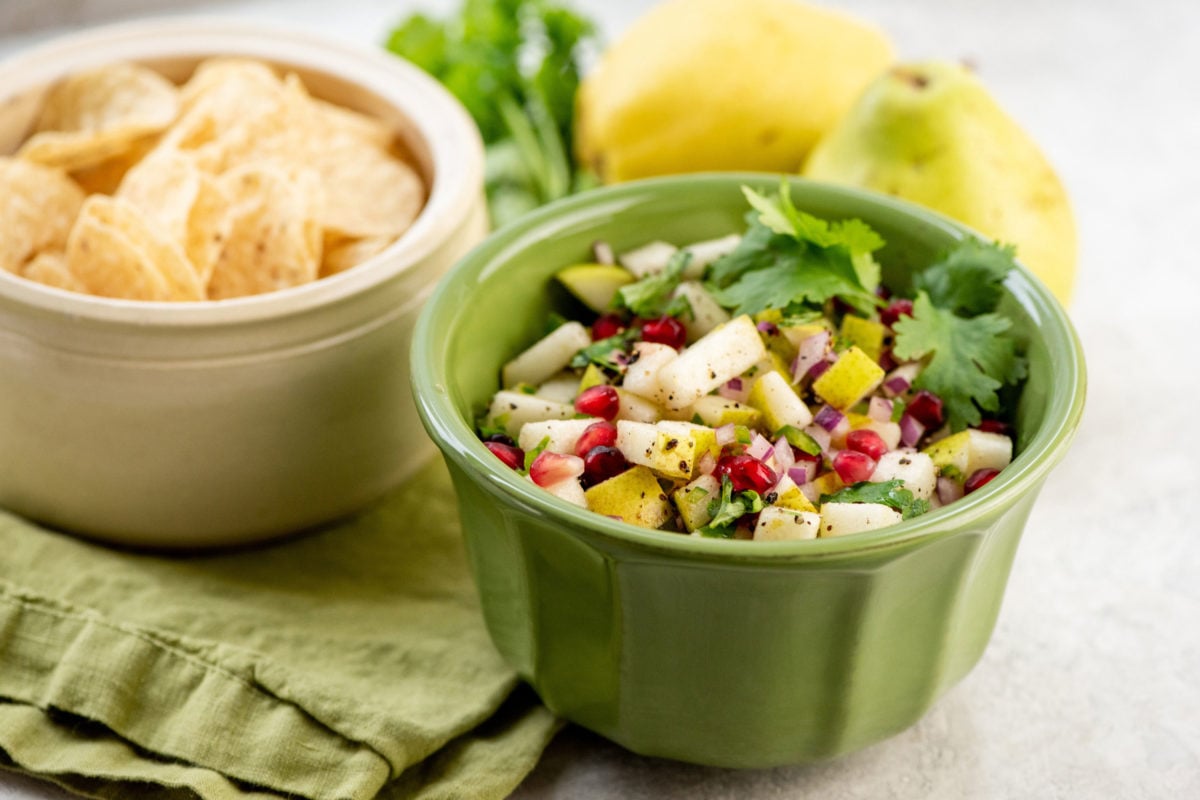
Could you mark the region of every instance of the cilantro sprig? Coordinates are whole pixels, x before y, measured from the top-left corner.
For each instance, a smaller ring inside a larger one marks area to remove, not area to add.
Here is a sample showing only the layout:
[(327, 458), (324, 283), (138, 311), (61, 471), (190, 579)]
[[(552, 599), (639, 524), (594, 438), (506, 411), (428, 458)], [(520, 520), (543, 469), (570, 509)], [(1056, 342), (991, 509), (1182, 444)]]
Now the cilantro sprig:
[(637, 316), (647, 319), (668, 315), (675, 316), (692, 316), (692, 309), (686, 297), (674, 296), (692, 255), (685, 251), (678, 251), (672, 256), (663, 270), (649, 275), (637, 281), (620, 287), (614, 299), (614, 305), (618, 308), (625, 308)]
[(709, 503), (708, 509), (711, 519), (707, 526), (697, 529), (702, 536), (729, 538), (733, 536), (737, 521), (745, 515), (760, 512), (764, 506), (761, 496), (752, 489), (734, 493), (732, 483), (728, 475), (722, 475), (721, 496)]
[(747, 187), (742, 190), (754, 210), (748, 217), (749, 229), (733, 252), (715, 262), (709, 269), (708, 287), (720, 304), (732, 310), (733, 315), (756, 314), (765, 310), (817, 306), (836, 298), (867, 315), (882, 304), (874, 292), (880, 281), (880, 268), (872, 254), (884, 245), (882, 238), (862, 220), (826, 221), (795, 208), (785, 181), (775, 197), (766, 197)]
[(834, 493), (821, 495), (819, 503), (872, 503), (886, 505), (900, 512), (905, 520), (929, 511), (929, 501), (916, 498), (911, 491), (903, 487), (903, 481), (898, 479), (888, 481), (875, 483), (865, 481), (853, 484)]
[(578, 351), (572, 358), (569, 364), (572, 368), (585, 368), (589, 364), (594, 364), (613, 373), (621, 373), (625, 371), (626, 365), (619, 356), (626, 355), (631, 344), (639, 339), (640, 333), (636, 328), (631, 327), (613, 336), (594, 342)]
[(952, 431), (979, 424), (983, 411), (995, 413), (1000, 410), (999, 390), (1026, 377), (1026, 367), (1015, 340), (1008, 334), (1012, 321), (994, 312), (1001, 296), (1001, 283), (1014, 266), (1014, 248), (992, 245), (969, 237), (913, 279), (917, 292), (912, 315), (901, 317), (893, 327), (896, 335), (893, 353), (897, 359), (926, 361), (913, 386), (941, 396)]

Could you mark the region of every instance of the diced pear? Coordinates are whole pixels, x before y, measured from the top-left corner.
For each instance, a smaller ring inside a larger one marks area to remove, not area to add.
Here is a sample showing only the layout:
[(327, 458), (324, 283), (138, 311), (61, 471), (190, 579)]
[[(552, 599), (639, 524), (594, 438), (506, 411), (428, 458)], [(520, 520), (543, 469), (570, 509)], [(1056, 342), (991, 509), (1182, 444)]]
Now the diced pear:
[(754, 541), (777, 541), (814, 539), (818, 536), (822, 518), (816, 513), (793, 510), (777, 506), (769, 506), (761, 511), (753, 533)]
[(521, 383), (540, 384), (566, 367), (577, 352), (591, 343), (591, 338), (586, 328), (578, 322), (572, 321), (560, 326), (509, 362), (503, 367), (502, 376), (505, 388), (510, 388)]
[(818, 508), (804, 495), (801, 490), (789, 476), (784, 475), (779, 481), (773, 491), (778, 495), (773, 505), (796, 511), (816, 512)]
[(720, 238), (698, 242), (688, 245), (683, 248), (691, 256), (683, 276), (688, 279), (700, 278), (707, 266), (736, 249), (741, 240), (741, 236), (737, 234), (733, 234)]
[(507, 434), (514, 438), (518, 437), (520, 430), (526, 423), (547, 420), (568, 420), (576, 414), (574, 406), (550, 401), (535, 396), (512, 391), (501, 390), (494, 395), (487, 416), (491, 424), (500, 424), (502, 420)]
[(622, 266), (639, 279), (663, 271), (670, 260), (679, 249), (673, 245), (660, 241), (654, 241), (633, 250), (622, 253), (618, 257), (618, 261)]
[(826, 503), (821, 506), (821, 523), (820, 536), (825, 537), (833, 537), (883, 528), (902, 521), (902, 513), (886, 505), (873, 503)]
[(777, 431), (787, 425), (803, 428), (810, 424), (813, 419), (811, 411), (791, 386), (790, 382), (777, 371), (770, 371), (763, 375), (754, 383), (749, 396), (749, 404), (762, 411), (766, 427), (771, 432)]
[(705, 453), (717, 451), (715, 433), (710, 429), (684, 422), (668, 421), (650, 424), (618, 419), (617, 426), (617, 447), (629, 462), (647, 467), (662, 475), (674, 478), (691, 479), (696, 469), (698, 459)]
[(972, 429), (967, 429), (949, 436), (927, 447), (922, 451), (930, 457), (934, 465), (940, 469), (952, 467), (948, 472), (957, 471), (959, 480), (964, 480), (978, 469), (1004, 469), (1012, 460), (1012, 440), (1005, 435)]
[(580, 380), (573, 372), (565, 371), (555, 375), (538, 386), (535, 392), (535, 396), (555, 402), (564, 403), (573, 403), (580, 390)]
[(582, 486), (577, 478), (569, 478), (547, 486), (539, 487), (551, 494), (573, 504), (585, 508), (589, 508)]
[(698, 417), (702, 423), (715, 428), (728, 424), (742, 425), (751, 428), (757, 428), (763, 415), (758, 409), (717, 395), (706, 395), (695, 402), (689, 410), (689, 418)]
[(593, 363), (589, 363), (585, 370), (583, 375), (579, 382), (578, 393), (597, 385), (605, 385), (609, 383), (608, 375), (599, 367)]
[(856, 346), (850, 346), (832, 366), (813, 383), (813, 391), (830, 405), (840, 410), (848, 409), (856, 404), (879, 385), (886, 373), (877, 362)]
[(712, 475), (701, 475), (694, 480), (674, 492), (673, 499), (687, 530), (691, 532), (708, 524), (713, 519), (708, 509), (711, 502), (720, 498), (721, 486), (720, 481)]
[(611, 304), (618, 290), (623, 286), (634, 281), (634, 275), (628, 270), (616, 265), (590, 264), (581, 264), (562, 269), (554, 275), (562, 285), (589, 308), (598, 313), (603, 313)]
[(587, 427), (602, 420), (597, 417), (581, 419), (546, 420), (525, 423), (521, 428), (517, 440), (520, 447), (527, 452), (535, 448), (545, 439), (549, 439), (545, 449), (557, 453), (574, 454), (576, 443)]
[(690, 406), (725, 382), (741, 374), (766, 356), (766, 351), (755, 325), (748, 315), (743, 315), (710, 332), (692, 345), (659, 372), (659, 381), (666, 394), (665, 403), (668, 408), (681, 409)]
[(671, 517), (671, 507), (654, 474), (645, 466), (635, 466), (584, 491), (588, 509), (603, 515), (618, 518), (628, 523), (654, 529), (661, 527)]
[(882, 323), (856, 316), (848, 313), (843, 319), (841, 329), (841, 335), (859, 348), (877, 362), (882, 353), (887, 330)]
[(717, 302), (708, 291), (697, 282), (690, 281), (679, 284), (674, 296), (686, 298), (692, 311), (691, 318), (683, 317), (683, 323), (687, 332), (687, 339), (689, 343), (696, 341), (714, 329), (730, 320), (730, 316)]
[(677, 351), (669, 345), (651, 342), (639, 342), (634, 347), (637, 358), (628, 366), (622, 385), (624, 390), (661, 404), (663, 394), (658, 377), (659, 370), (678, 356)]
[(800, 487), (802, 493), (811, 503), (818, 503), (821, 495), (832, 494), (845, 487), (845, 485), (835, 471), (830, 471), (816, 478)]
[(871, 482), (882, 482), (896, 479), (903, 481), (905, 488), (912, 492), (914, 496), (920, 499), (928, 499), (932, 497), (936, 489), (938, 473), (932, 459), (926, 454), (908, 450), (893, 450), (882, 455), (877, 462), (876, 468), (870, 478)]
[(663, 418), (662, 410), (657, 404), (630, 392), (617, 388), (618, 397), (620, 402), (617, 419), (651, 423)]

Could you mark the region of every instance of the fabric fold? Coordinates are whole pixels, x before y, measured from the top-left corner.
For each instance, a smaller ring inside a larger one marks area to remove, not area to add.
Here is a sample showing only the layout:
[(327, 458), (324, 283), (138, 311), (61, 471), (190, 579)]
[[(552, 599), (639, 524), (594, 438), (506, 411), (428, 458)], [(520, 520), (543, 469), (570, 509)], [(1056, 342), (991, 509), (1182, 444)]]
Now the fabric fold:
[(463, 552), (452, 487), (439, 459), (384, 500), (352, 519), (268, 546), (185, 557), (113, 550), (0, 514), (0, 747), (15, 768), (46, 776), (89, 796), (212, 799), (286, 795), (321, 800), (457, 796), (436, 787), (473, 785), (483, 797), (503, 797), (531, 767), (558, 723), (518, 681), (488, 640)]

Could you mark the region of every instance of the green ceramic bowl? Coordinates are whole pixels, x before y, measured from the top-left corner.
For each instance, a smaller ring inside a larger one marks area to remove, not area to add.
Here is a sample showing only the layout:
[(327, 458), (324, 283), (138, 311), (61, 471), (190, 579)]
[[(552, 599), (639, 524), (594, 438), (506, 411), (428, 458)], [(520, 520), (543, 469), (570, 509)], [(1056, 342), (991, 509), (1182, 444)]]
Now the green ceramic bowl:
[[(587, 260), (591, 242), (603, 238), (619, 251), (653, 239), (685, 243), (742, 231), (747, 208), (739, 185), (772, 191), (780, 179), (763, 175), (696, 175), (646, 181), (591, 192), (550, 205), (497, 232), (453, 268), (423, 311), (414, 337), (413, 380), (419, 414), (444, 455), (456, 487), (469, 556), (491, 636), (502, 654), (554, 712), (639, 753), (719, 766), (763, 767), (836, 756), (868, 745), (909, 727), (978, 661), (992, 632), (1022, 529), (1045, 477), (1064, 455), (1081, 416), (1086, 387), (1082, 351), (1069, 320), (1045, 287), (1023, 269), (1009, 277), (1003, 307), (1027, 349), (1030, 375), (1017, 410), (1018, 456), (989, 485), (951, 506), (886, 529), (838, 538), (772, 543), (707, 539), (641, 529), (572, 506), (551, 496), (503, 466), (475, 439), (471, 421), (498, 387), (499, 366), (538, 337), (555, 298), (550, 276), (564, 265)], [(933, 213), (871, 193), (792, 180), (796, 206), (828, 218), (861, 217), (889, 242), (880, 255), (887, 285), (904, 287), (911, 268), (919, 267), (963, 235), (963, 229)]]

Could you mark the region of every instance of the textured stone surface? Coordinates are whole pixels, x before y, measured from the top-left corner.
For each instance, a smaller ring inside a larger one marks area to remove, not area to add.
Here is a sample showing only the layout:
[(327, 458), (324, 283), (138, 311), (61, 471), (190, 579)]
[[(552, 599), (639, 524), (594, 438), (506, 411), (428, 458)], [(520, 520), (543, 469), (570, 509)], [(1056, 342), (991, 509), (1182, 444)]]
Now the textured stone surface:
[[(971, 60), (1001, 102), (1042, 145), (1072, 191), (1081, 234), (1081, 277), (1071, 311), (1084, 342), (1090, 373), (1089, 404), (1075, 447), (1047, 485), (1027, 527), (992, 643), (976, 670), (909, 731), (856, 755), (826, 764), (749, 773), (711, 770), (639, 758), (576, 728), (563, 733), (516, 795), (521, 800), (552, 798), (822, 798), (826, 800), (1066, 798), (1200, 798), (1200, 426), (1196, 409), (1200, 392), (1195, 340), (1200, 276), (1192, 233), (1200, 222), (1200, 6), (1180, 0), (1149, 4), (1123, 0), (1016, 3), (1006, 0), (829, 1), (885, 26), (906, 60), (938, 56)], [(252, 0), (207, 5), (204, 9), (285, 21), (367, 43), (375, 42), (407, 4), (401, 0), (338, 3), (336, 14), (325, 1)], [(578, 6), (594, 9), (608, 32), (619, 31), (646, 5), (628, 0), (578, 0)], [(28, 800), (63, 796), (42, 783), (0, 774), (0, 797)], [(29, 40), (0, 38), (0, 52)], [(88, 14), (103, 12), (105, 0), (89, 0)], [(452, 4), (442, 0), (421, 5), (435, 10)]]

